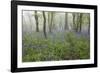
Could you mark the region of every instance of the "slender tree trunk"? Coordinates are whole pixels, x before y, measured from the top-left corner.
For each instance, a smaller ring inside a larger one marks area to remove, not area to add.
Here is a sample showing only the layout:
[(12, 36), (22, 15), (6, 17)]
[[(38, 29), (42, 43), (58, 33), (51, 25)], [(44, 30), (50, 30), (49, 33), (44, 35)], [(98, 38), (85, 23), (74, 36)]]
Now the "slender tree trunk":
[(37, 11), (35, 11), (35, 15), (36, 27), (36, 32), (39, 32), (39, 28), (38, 17)]
[(84, 14), (80, 13), (80, 33), (82, 30), (82, 19), (83, 15)]
[(73, 14), (73, 28), (75, 31), (75, 26), (74, 28), (75, 22), (74, 24), (75, 20), (75, 14), (73, 12), (72, 16)]
[(44, 17), (43, 26), (43, 30), (45, 38), (47, 38), (46, 27), (46, 18), (44, 10), (43, 12), (43, 19)]
[(73, 27), (76, 32), (77, 32), (76, 22), (75, 18), (76, 20), (75, 16), (76, 18), (76, 13), (73, 13)]
[(48, 20), (49, 32), (51, 32), (51, 12), (48, 12)]
[(76, 26), (76, 31), (78, 32), (79, 31), (80, 19), (80, 15), (81, 14), (77, 13), (77, 17)]
[(52, 31), (53, 19), (53, 13), (52, 11), (50, 17), (51, 15), (51, 20), (50, 18), (51, 22), (49, 26), (49, 30), (50, 34)]
[(68, 13), (65, 13), (65, 25), (64, 29), (66, 30), (69, 29), (68, 24)]

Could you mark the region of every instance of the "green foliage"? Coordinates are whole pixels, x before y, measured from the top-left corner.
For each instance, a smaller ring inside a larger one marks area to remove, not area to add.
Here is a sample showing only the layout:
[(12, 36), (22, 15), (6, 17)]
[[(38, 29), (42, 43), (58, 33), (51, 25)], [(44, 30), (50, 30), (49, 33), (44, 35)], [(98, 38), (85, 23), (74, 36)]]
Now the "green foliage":
[(66, 43), (67, 41), (70, 45), (70, 50), (72, 54), (71, 55), (73, 56), (71, 56), (74, 60), (74, 58), (77, 59), (75, 58), (80, 59), (88, 59), (90, 56), (90, 43), (89, 39), (85, 39), (87, 38), (81, 36), (81, 37), (76, 36), (75, 33), (69, 33), (67, 34)]
[(89, 40), (83, 37), (78, 37), (73, 33), (69, 32), (71, 33), (67, 33), (65, 36), (65, 40), (64, 41), (56, 40), (56, 42), (53, 41), (49, 39), (32, 39), (29, 37), (30, 36), (24, 37), (23, 42), (23, 46), (24, 44), (23, 50), (25, 54), (24, 56), (23, 54), (23, 59), (22, 57), (23, 62), (27, 62), (38, 61), (44, 61), (59, 60), (67, 60), (82, 59), (89, 59), (90, 55), (90, 45)]

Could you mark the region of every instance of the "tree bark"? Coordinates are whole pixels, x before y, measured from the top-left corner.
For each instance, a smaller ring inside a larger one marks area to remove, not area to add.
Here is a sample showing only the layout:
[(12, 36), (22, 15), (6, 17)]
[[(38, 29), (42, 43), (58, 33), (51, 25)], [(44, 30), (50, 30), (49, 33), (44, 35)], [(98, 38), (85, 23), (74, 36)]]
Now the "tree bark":
[(74, 13), (72, 14), (73, 18), (73, 28), (75, 31), (74, 23), (75, 25), (74, 21), (75, 23), (75, 14)]
[(73, 13), (73, 28), (77, 33), (77, 27), (76, 24), (77, 26), (76, 21), (76, 13)]
[(82, 19), (83, 15), (84, 14), (80, 13), (80, 33), (82, 29)]
[(35, 15), (36, 27), (36, 32), (39, 32), (39, 28), (38, 17), (37, 11), (35, 11)]
[(49, 32), (51, 33), (52, 32), (53, 20), (53, 12), (50, 13), (51, 19), (50, 18), (51, 21), (49, 27)]
[(46, 18), (44, 10), (43, 12), (43, 19), (44, 17), (43, 26), (43, 30), (45, 38), (47, 38), (46, 27)]
[(64, 26), (65, 30), (68, 30), (69, 29), (68, 24), (68, 13), (65, 13), (65, 28)]

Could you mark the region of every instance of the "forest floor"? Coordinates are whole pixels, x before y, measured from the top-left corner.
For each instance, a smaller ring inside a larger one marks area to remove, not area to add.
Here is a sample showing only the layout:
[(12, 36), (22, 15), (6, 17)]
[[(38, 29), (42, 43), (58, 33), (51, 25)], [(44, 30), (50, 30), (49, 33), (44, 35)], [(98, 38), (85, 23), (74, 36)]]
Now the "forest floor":
[(27, 34), (23, 36), (22, 47), (23, 45), (22, 52), (22, 61), (25, 62), (43, 61), (53, 61), (66, 60), (70, 60), (85, 59), (89, 59), (90, 57), (90, 39), (89, 34), (84, 33), (84, 34), (72, 32), (63, 32), (49, 33), (47, 34), (47, 38), (44, 38), (44, 34), (41, 32), (32, 32), (34, 33)]

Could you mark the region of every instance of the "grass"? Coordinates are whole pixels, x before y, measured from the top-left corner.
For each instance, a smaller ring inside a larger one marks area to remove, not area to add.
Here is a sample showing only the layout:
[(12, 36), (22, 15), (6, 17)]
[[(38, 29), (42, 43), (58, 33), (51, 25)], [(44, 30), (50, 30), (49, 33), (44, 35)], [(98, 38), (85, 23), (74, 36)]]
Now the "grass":
[(84, 59), (89, 59), (90, 57), (90, 43), (89, 39), (88, 39), (84, 37), (77, 37), (76, 34), (69, 32), (71, 33), (67, 33), (64, 37), (65, 37), (65, 40), (64, 41), (60, 41), (59, 39), (55, 41), (50, 40), (48, 37), (48, 39), (42, 38), (44, 39), (39, 38), (35, 38), (33, 39), (29, 36), (24, 36), (23, 39), (23, 52), (22, 61), (25, 62), (41, 61), (54, 61), (65, 60), (69, 60)]

